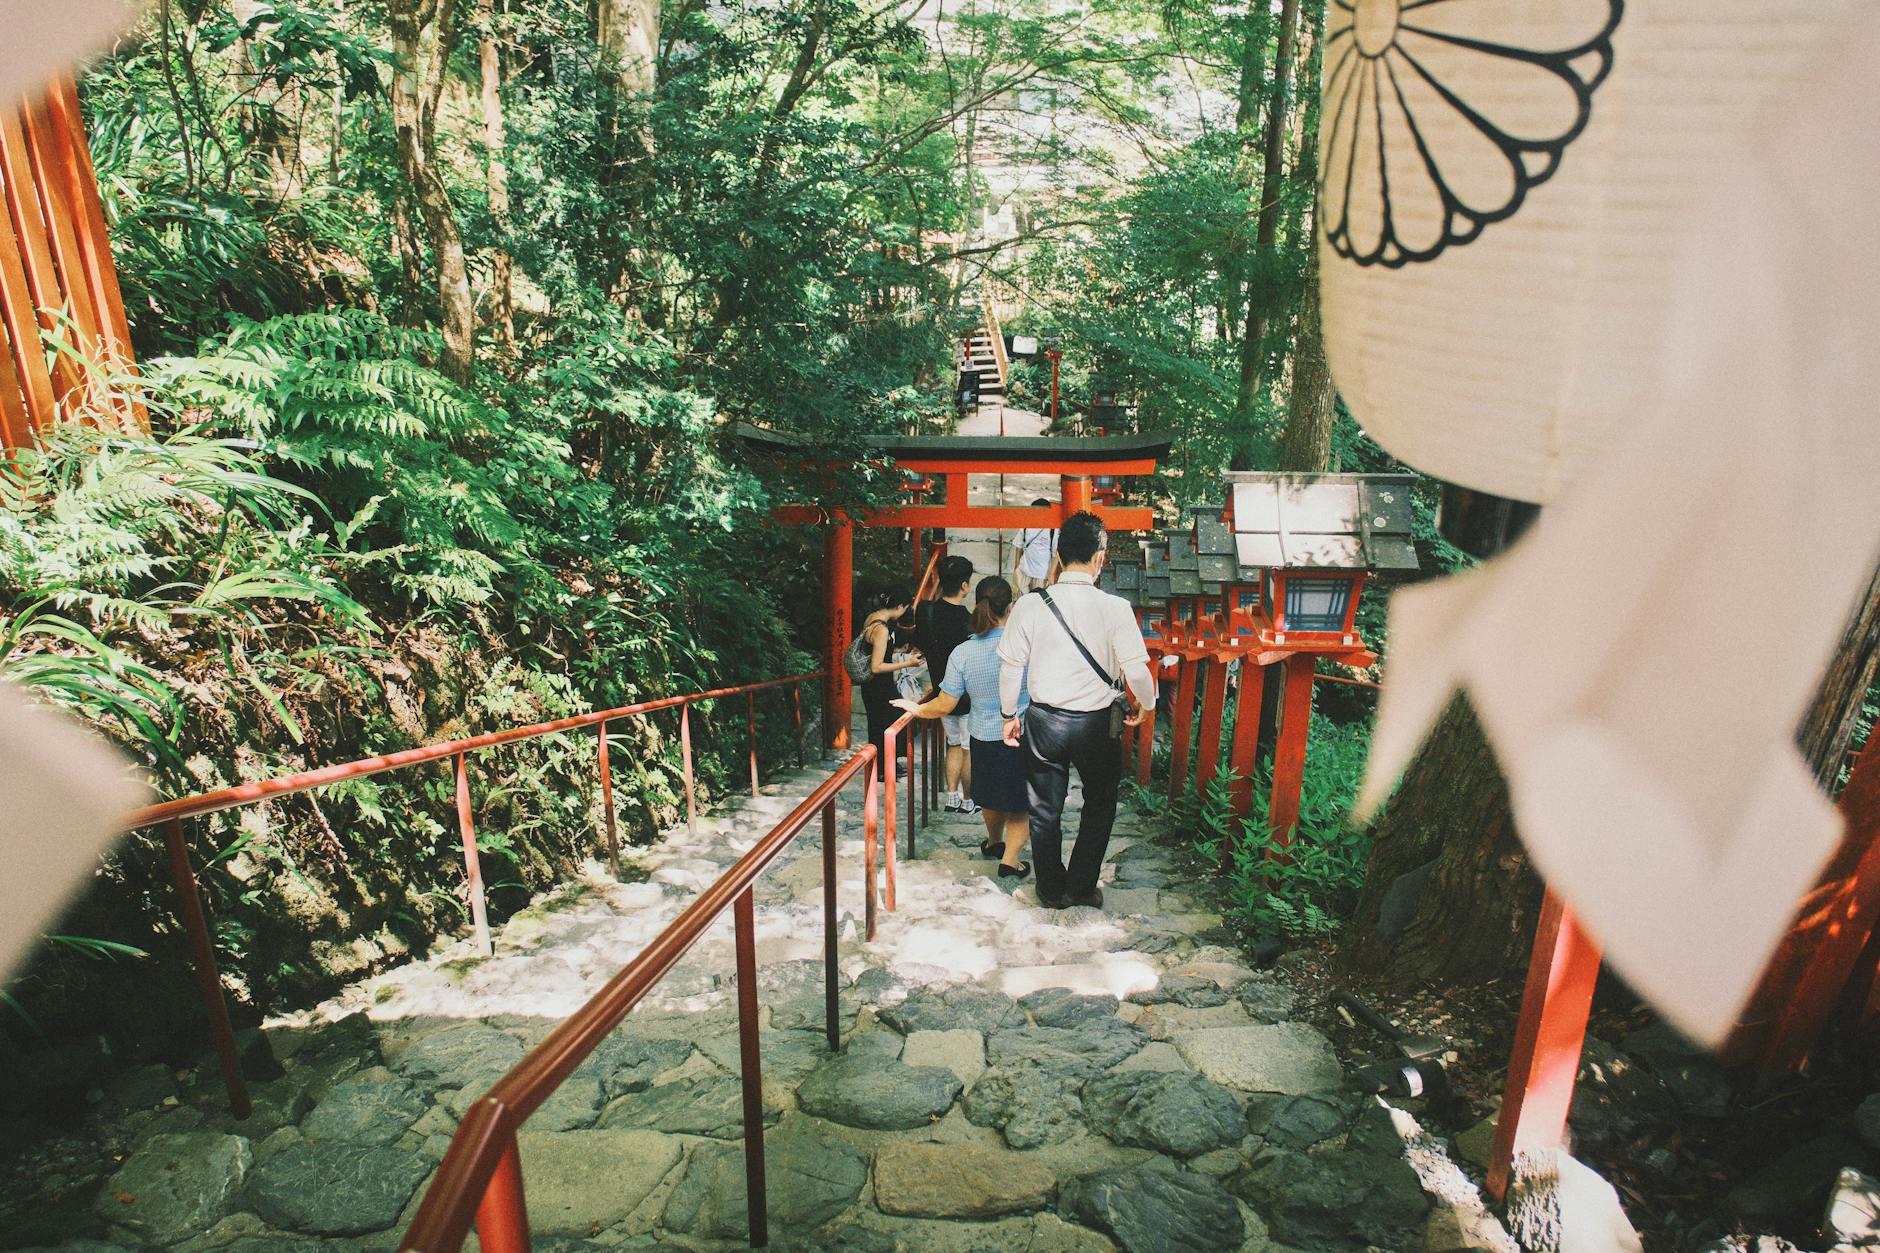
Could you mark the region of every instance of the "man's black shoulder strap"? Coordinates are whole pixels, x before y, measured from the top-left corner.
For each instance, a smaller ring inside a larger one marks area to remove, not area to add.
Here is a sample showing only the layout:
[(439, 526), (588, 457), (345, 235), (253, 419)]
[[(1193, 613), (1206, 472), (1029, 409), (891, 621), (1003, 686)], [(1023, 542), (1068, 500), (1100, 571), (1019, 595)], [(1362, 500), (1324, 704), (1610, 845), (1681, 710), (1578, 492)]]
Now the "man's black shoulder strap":
[(1100, 665), (1069, 624), (1061, 610), (1051, 597), (1048, 589), (1039, 589), (1039, 593), (1084, 659), (1107, 686), (1116, 687), (1118, 682)]

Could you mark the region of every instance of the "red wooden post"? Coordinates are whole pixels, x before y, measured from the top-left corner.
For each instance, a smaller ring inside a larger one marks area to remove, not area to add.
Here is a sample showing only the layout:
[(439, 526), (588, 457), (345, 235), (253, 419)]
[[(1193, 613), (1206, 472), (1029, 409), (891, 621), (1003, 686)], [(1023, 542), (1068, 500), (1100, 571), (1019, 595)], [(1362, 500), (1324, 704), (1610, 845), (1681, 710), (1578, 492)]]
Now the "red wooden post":
[(1233, 811), (1240, 822), (1243, 840), (1246, 834), (1245, 824), (1252, 811), (1254, 776), (1257, 766), (1260, 716), (1269, 667), (1257, 664), (1251, 654), (1242, 657), (1236, 707), (1234, 736), (1229, 749), (1229, 768), (1232, 775), (1229, 788)]
[(736, 982), (737, 990), (749, 1243), (753, 1248), (763, 1248), (768, 1242), (764, 1125), (755, 950), (753, 890), (748, 887), (734, 900)]
[(476, 1225), (480, 1248), (486, 1253), (530, 1253), (530, 1240), (518, 1147), (512, 1133), (504, 1153), (494, 1170), (477, 1210)]
[(834, 518), (830, 522), (824, 536), (824, 586), (826, 606), (825, 621), (826, 714), (829, 724), (824, 730), (832, 747), (842, 750), (850, 745), (852, 687), (842, 659), (852, 637), (853, 527), (847, 518)]
[(473, 809), (465, 753), (456, 753), (454, 759), (457, 809), (475, 942), (485, 957), (494, 953), (489, 931), (484, 889), (474, 827)]
[(1217, 655), (1209, 660), (1203, 696), (1196, 779), (1197, 796), (1205, 797), (1218, 769), (1226, 709), (1227, 660)]
[(1068, 518), (1071, 514), (1091, 509), (1092, 503), (1092, 479), (1086, 476), (1060, 475), (1060, 493), (1062, 516)]
[(1513, 1157), (1518, 1153), (1561, 1145), (1600, 964), (1599, 948), (1583, 931), (1564, 902), (1550, 890), (1544, 898), (1523, 994), (1522, 1008), (1491, 1154), (1487, 1186), (1495, 1201), (1503, 1200), (1509, 1184)]
[(833, 1053), (840, 1050), (837, 882), (836, 842), (837, 816), (833, 797), (822, 810), (822, 845), (823, 877), (826, 1037), (829, 1049)]
[(617, 836), (612, 787), (607, 730), (608, 722), (602, 721), (597, 726), (598, 771), (600, 778), (610, 872), (617, 879), (620, 873)]
[(1283, 708), (1274, 764), (1273, 788), (1269, 808), (1269, 822), (1273, 832), (1272, 852), (1279, 856), (1290, 845), (1299, 814), (1311, 714), (1315, 659), (1311, 654), (1294, 654), (1285, 660)]
[(211, 1034), (234, 1116), (245, 1120), (253, 1110), (241, 1067), (213, 948), (179, 818), (163, 824), (164, 840), (178, 899), (179, 909), (194, 955), (194, 972), (209, 1020)]
[(1179, 800), (1185, 790), (1191, 753), (1192, 725), (1199, 663), (1184, 656), (1179, 663), (1176, 691), (1171, 726), (1172, 739), (1170, 765), (1169, 794), (1171, 800)]
[(755, 703), (755, 692), (747, 692), (747, 723), (749, 754), (751, 796), (755, 797), (760, 794), (759, 766), (756, 736)]
[(681, 705), (680, 731), (681, 737), (683, 780), (686, 797), (688, 835), (696, 835), (696, 800), (689, 713), (692, 702), (688, 701)]

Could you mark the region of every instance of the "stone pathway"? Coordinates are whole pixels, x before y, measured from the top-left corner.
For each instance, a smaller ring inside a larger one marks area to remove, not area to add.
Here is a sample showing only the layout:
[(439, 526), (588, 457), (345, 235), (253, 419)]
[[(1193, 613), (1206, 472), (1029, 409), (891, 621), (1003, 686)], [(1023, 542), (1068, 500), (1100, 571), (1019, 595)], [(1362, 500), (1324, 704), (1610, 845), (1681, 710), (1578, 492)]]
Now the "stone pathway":
[[(883, 915), (878, 943), (863, 943), (859, 804), (850, 791), (838, 827), (842, 1053), (828, 1055), (822, 1037), (820, 837), (811, 829), (756, 889), (773, 1247), (782, 1249), (1128, 1251), (1420, 1248), (1429, 1201), (1404, 1150), (1405, 1116), (1349, 1093), (1327, 1040), (1289, 1017), (1293, 993), (1248, 968), (1133, 815), (1122, 815), (1104, 874), (1106, 908), (1040, 909), (1029, 883), (1012, 890), (977, 853), (982, 823), (936, 812), (919, 860), (900, 863), (899, 912)], [(68, 1252), (150, 1248), (285, 1253), (307, 1247), (392, 1250), (466, 1105), (598, 987), (824, 776), (828, 761), (630, 857), (639, 882), (613, 883), (600, 868), (506, 922), (487, 960), (464, 943), (360, 983), (319, 1008), (270, 1025), (249, 1051), (258, 1108), (243, 1124), (228, 1118), (210, 1065), (182, 1088), (159, 1066), (110, 1094), (98, 1116), (125, 1160), (60, 1235)], [(726, 916), (524, 1129), (522, 1151), (531, 1223), (543, 1249), (735, 1249), (745, 1233), (731, 920)]]

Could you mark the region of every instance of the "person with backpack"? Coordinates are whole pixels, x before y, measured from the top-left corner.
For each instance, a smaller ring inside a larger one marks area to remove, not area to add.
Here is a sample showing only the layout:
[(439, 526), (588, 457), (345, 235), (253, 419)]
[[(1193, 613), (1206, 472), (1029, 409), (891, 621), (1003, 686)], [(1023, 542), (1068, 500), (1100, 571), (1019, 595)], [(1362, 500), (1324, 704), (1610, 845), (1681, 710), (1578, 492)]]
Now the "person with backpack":
[[(974, 567), (964, 556), (950, 555), (939, 561), (936, 572), (939, 599), (921, 603), (916, 609), (916, 645), (926, 659), (930, 681), (926, 691), (914, 698), (914, 705), (932, 700), (946, 672), (951, 653), (974, 633), (973, 612), (965, 604)], [(979, 807), (970, 797), (971, 772), (967, 720), (972, 698), (962, 694), (954, 711), (941, 717), (945, 738), (945, 783), (949, 795), (944, 807), (948, 813), (978, 813)]]
[[(1005, 744), (1025, 747), (1030, 829), (1039, 902), (1051, 908), (1103, 904), (1098, 882), (1113, 825), (1123, 766), (1122, 727), (1140, 724), (1156, 697), (1146, 649), (1133, 610), (1127, 601), (1094, 586), (1107, 554), (1107, 534), (1099, 516), (1082, 510), (1064, 521), (1057, 540), (1061, 573), (1055, 585), (1019, 599), (999, 644), (1001, 716)], [(1062, 859), (1061, 820), (1073, 767), (1083, 787), (1083, 809), (1068, 869)], [(1021, 693), (1029, 693), (1029, 710), (1018, 704)]]
[(899, 671), (923, 664), (918, 654), (891, 655), (890, 651), (895, 624), (906, 615), (913, 597), (904, 584), (877, 593), (870, 601), (872, 608), (844, 657), (845, 668), (861, 690), (870, 742), (878, 749), (878, 778), (891, 781), (894, 773), (886, 767), (884, 747), (885, 733), (898, 716), (893, 703), (897, 699), (896, 676)]
[[(1058, 533), (1048, 528), (1027, 528), (1019, 531), (1013, 542), (1014, 549), (1013, 584), (1020, 596), (1048, 585), (1052, 576), (1058, 543)], [(1032, 501), (1033, 507), (1049, 507), (1053, 502), (1043, 497)]]
[[(979, 808), (988, 833), (980, 853), (1000, 861), (996, 874), (1002, 879), (1022, 879), (1032, 867), (1019, 859), (1028, 839), (1029, 807), (1025, 753), (1002, 740), (998, 704), (1002, 667), (998, 644), (1013, 606), (1013, 589), (1004, 578), (989, 575), (978, 582), (972, 621), (974, 636), (952, 650), (937, 692), (928, 702), (898, 701), (898, 707), (925, 718), (945, 718), (964, 710), (970, 733), (972, 799)], [(1018, 708), (1026, 706), (1021, 683)]]

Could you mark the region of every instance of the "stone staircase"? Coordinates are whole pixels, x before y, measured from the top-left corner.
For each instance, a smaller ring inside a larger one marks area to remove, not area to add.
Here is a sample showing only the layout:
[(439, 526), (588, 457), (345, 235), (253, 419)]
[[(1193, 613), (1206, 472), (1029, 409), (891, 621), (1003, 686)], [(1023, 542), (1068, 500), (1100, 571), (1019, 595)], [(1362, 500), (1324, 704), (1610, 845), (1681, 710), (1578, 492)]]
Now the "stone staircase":
[[(1251, 970), (1134, 815), (1121, 815), (1104, 874), (1105, 907), (1046, 911), (978, 854), (981, 820), (936, 812), (917, 859), (900, 861), (898, 913), (883, 914), (877, 944), (863, 942), (859, 792), (844, 794), (838, 831), (842, 1053), (829, 1055), (822, 1037), (821, 866), (815, 824), (758, 883), (756, 916), (773, 1248), (858, 1250), (1267, 1250), (1375, 1245), (1399, 1250), (1430, 1204), (1396, 1144), (1388, 1110), (1350, 1094), (1328, 1041), (1291, 1017), (1293, 992)], [(157, 1073), (106, 1098), (82, 1132), (97, 1158), (54, 1206), (0, 1232), (0, 1246), (291, 1253), (310, 1247), (392, 1251), (463, 1110), (534, 1043), (602, 984), (835, 766), (825, 761), (627, 857), (618, 883), (600, 867), (506, 921), (487, 960), (465, 942), (362, 982), (315, 1009), (271, 1023), (251, 1049), (257, 1110), (245, 1123), (229, 1118), (211, 1065), (186, 1078)], [(542, 1250), (742, 1248), (745, 1208), (731, 921), (728, 915), (525, 1127), (520, 1139), (531, 1224)], [(1347, 1152), (1305, 1154), (1338, 1141)]]

